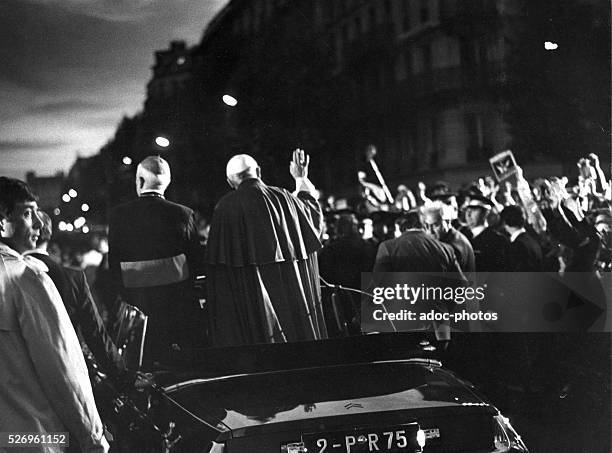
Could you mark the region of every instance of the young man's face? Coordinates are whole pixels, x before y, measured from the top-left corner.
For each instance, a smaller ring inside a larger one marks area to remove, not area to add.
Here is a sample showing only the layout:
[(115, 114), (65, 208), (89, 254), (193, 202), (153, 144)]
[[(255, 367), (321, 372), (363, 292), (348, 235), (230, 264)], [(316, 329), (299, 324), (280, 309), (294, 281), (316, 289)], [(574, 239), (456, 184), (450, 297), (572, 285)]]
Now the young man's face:
[(3, 222), (1, 235), (10, 246), (16, 251), (20, 253), (36, 248), (36, 244), (39, 237), (42, 225), (42, 221), (38, 214), (38, 204), (34, 201), (18, 202), (11, 213)]
[(478, 207), (468, 207), (465, 211), (465, 219), (468, 227), (472, 228), (478, 226), (483, 225), (486, 215), (486, 211)]

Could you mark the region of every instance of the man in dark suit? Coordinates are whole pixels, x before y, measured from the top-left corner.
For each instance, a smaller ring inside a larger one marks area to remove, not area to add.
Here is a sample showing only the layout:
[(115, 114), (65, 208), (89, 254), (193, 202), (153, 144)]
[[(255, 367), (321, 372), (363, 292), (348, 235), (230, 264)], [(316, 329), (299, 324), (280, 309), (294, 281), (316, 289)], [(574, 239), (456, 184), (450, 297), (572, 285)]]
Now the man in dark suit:
[[(318, 259), (320, 275), (330, 283), (356, 289), (361, 288), (361, 272), (370, 272), (373, 266), (377, 248), (371, 243), (362, 238), (359, 229), (359, 224), (355, 215), (351, 213), (341, 214), (337, 222), (337, 239), (325, 246), (318, 254)], [(359, 333), (359, 294), (347, 291), (339, 291), (335, 299), (339, 301), (343, 321), (346, 321), (348, 330), (353, 333)], [(331, 329), (328, 324), (329, 333), (332, 334)]]
[(487, 220), (487, 216), (492, 207), (491, 201), (484, 197), (477, 195), (472, 195), (469, 201), (465, 206), (465, 217), (468, 228), (467, 232), (467, 236), (471, 243), (474, 251), (476, 268), (476, 272), (503, 272), (508, 270), (507, 265), (507, 251), (509, 243), (507, 239), (488, 225)]
[(125, 365), (114, 344), (107, 332), (92, 296), (83, 271), (66, 267), (61, 265), (52, 259), (47, 251), (47, 247), (52, 234), (52, 221), (46, 213), (39, 211), (39, 215), (42, 221), (42, 226), (36, 248), (24, 253), (40, 260), (47, 266), (49, 276), (57, 288), (75, 330), (84, 340), (87, 346), (93, 355), (101, 371), (114, 377), (122, 375), (125, 371)]
[(463, 272), (475, 272), (475, 260), (473, 248), (468, 239), (461, 233), (452, 227), (453, 216), (451, 207), (439, 201), (435, 201), (423, 207), (423, 224), (428, 234), (442, 242), (452, 246)]
[(198, 317), (197, 301), (192, 292), (192, 283), (195, 271), (201, 263), (201, 246), (198, 240), (194, 212), (190, 208), (166, 200), (164, 194), (171, 180), (169, 164), (159, 156), (149, 156), (138, 165), (136, 176), (136, 186), (138, 198), (117, 207), (112, 211), (109, 226), (109, 266), (111, 275), (122, 297), (129, 303), (139, 308), (149, 317), (145, 342), (144, 361), (147, 366), (164, 361), (172, 351), (195, 341), (192, 336), (195, 332), (194, 322)]
[[(453, 249), (450, 245), (440, 242), (423, 231), (420, 211), (412, 210), (397, 219), (401, 233), (399, 237), (382, 242), (379, 247), (373, 271), (375, 273), (401, 272), (406, 273), (420, 273), (413, 276), (404, 275), (406, 280), (416, 276), (416, 281), (412, 282), (412, 286), (419, 286), (423, 284), (427, 287), (433, 287), (462, 286), (466, 281)], [(450, 341), (450, 325), (446, 322), (433, 324), (437, 339), (446, 342)], [(454, 302), (430, 301), (431, 306), (440, 312), (448, 312), (454, 310), (455, 306)], [(422, 273), (446, 273), (453, 272), (448, 279), (440, 275), (427, 276)], [(417, 304), (417, 308), (425, 308), (426, 304)]]
[(510, 242), (508, 258), (509, 270), (516, 272), (538, 272), (542, 270), (542, 250), (540, 245), (536, 239), (529, 233), (525, 230), (525, 217), (522, 208), (518, 206), (507, 206), (501, 213), (501, 221), (510, 238)]
[(378, 249), (373, 272), (462, 272), (452, 247), (439, 241), (425, 233), (422, 227), (420, 213), (416, 211), (410, 211), (399, 220), (401, 236), (382, 242)]

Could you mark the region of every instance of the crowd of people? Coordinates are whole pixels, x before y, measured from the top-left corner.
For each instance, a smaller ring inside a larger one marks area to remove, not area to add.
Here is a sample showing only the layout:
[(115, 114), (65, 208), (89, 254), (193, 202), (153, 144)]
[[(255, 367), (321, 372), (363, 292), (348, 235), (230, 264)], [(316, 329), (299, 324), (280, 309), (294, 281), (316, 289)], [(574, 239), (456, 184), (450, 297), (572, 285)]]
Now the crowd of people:
[[(385, 202), (383, 187), (365, 181), (364, 175), (359, 176), (363, 197), (351, 206), (330, 196), (326, 201), (326, 228), (323, 250), (318, 254), (321, 274), (325, 281), (351, 288), (360, 288), (362, 272), (446, 272), (457, 268), (442, 251), (437, 251), (442, 243), (451, 247), (459, 268), (464, 272), (552, 272), (561, 275), (572, 272), (588, 273), (595, 278), (603, 272), (612, 271), (612, 216), (610, 187), (596, 155), (592, 154), (578, 162), (579, 176), (575, 185), (570, 185), (567, 177), (537, 178), (530, 185), (518, 167), (515, 175), (499, 184), (490, 177), (484, 177), (455, 191), (446, 182), (438, 182), (428, 187), (421, 182), (414, 193), (404, 185), (399, 185), (393, 203)], [(359, 328), (359, 299), (353, 292), (341, 292), (336, 296), (343, 302), (339, 304), (343, 313), (342, 330), (356, 332)], [(425, 234), (440, 244), (431, 246)]]
[[(36, 196), (23, 181), (0, 177), (0, 356), (5, 365), (0, 373), (0, 408), (4, 431), (70, 431), (85, 451), (105, 451), (106, 446), (81, 350), (93, 356), (100, 370), (120, 382), (131, 378), (129, 367), (109, 334), (119, 304), (131, 304), (148, 318), (141, 366), (148, 369), (162, 366), (185, 347), (235, 345), (320, 339), (335, 336), (360, 334), (359, 289), (363, 272), (451, 272), (462, 274), (477, 272), (585, 272), (594, 277), (612, 270), (612, 234), (611, 185), (594, 154), (578, 161), (578, 182), (572, 186), (566, 176), (528, 182), (519, 167), (510, 179), (497, 184), (488, 176), (455, 192), (445, 181), (428, 186), (420, 182), (416, 195), (404, 185), (398, 186), (394, 200), (388, 189), (365, 181), (363, 173), (358, 179), (363, 192), (354, 205), (340, 204), (331, 197), (323, 198), (308, 177), (309, 156), (297, 149), (290, 160), (290, 173), (295, 181), (295, 192), (265, 184), (260, 166), (250, 155), (238, 155), (227, 161), (226, 178), (232, 190), (218, 202), (204, 238), (194, 210), (164, 198), (171, 181), (170, 165), (159, 156), (149, 156), (137, 166), (135, 199), (111, 211), (108, 234), (108, 256), (104, 246), (96, 265), (101, 265), (93, 296), (84, 273), (58, 261), (62, 254), (54, 247), (51, 217), (37, 209)], [(204, 274), (206, 291), (194, 291), (194, 281)]]
[[(442, 242), (453, 243), (464, 270), (483, 272), (522, 271), (564, 271), (585, 272), (610, 269), (610, 223), (612, 218), (610, 202), (610, 184), (600, 166), (598, 157), (592, 154), (578, 162), (580, 174), (576, 185), (570, 185), (567, 177), (539, 178), (529, 185), (519, 167), (514, 184), (509, 181), (497, 185), (491, 177), (482, 178), (456, 191), (452, 190), (446, 182), (438, 182), (429, 187), (420, 182), (416, 195), (404, 185), (398, 186), (394, 204), (381, 202), (382, 197), (371, 195), (382, 191), (382, 187), (365, 182), (363, 202), (340, 210), (333, 208), (339, 203), (332, 198), (327, 200), (325, 245), (330, 245), (347, 236), (359, 233), (366, 243), (375, 247), (382, 242), (400, 235), (403, 214), (415, 210), (420, 211), (423, 228)], [(466, 245), (464, 237), (469, 240), (475, 255), (475, 264), (467, 263), (472, 254), (465, 251)], [(357, 224), (357, 230), (348, 233), (346, 224)], [(532, 258), (529, 263), (524, 262), (524, 254), (530, 252)]]

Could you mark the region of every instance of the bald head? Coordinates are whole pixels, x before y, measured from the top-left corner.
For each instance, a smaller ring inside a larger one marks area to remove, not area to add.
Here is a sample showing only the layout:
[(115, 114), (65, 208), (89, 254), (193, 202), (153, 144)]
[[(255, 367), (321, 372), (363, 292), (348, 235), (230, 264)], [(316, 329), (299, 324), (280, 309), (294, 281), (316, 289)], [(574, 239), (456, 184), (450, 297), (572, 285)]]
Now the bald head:
[(242, 182), (247, 179), (258, 178), (260, 177), (260, 169), (254, 158), (246, 154), (240, 154), (232, 157), (228, 162), (226, 168), (226, 175), (228, 182), (233, 189), (237, 188), (240, 184)]
[(159, 156), (148, 156), (137, 167), (136, 177), (137, 193), (139, 194), (144, 191), (150, 191), (165, 192), (171, 181), (171, 175), (169, 163)]

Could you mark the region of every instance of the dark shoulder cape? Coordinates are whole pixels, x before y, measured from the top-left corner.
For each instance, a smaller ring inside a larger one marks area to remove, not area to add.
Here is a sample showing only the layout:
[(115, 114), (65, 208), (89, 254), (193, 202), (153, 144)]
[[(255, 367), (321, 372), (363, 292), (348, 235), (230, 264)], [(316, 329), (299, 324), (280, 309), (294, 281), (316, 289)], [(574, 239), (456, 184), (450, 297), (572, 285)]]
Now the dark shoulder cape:
[(312, 253), (320, 249), (321, 245), (318, 236), (320, 231), (321, 211), (316, 200), (309, 193), (301, 192), (297, 198), (285, 189), (269, 186), (257, 179), (243, 181), (238, 189), (224, 196), (217, 205), (213, 216), (207, 250), (206, 263), (213, 265), (225, 265), (235, 267), (250, 265), (260, 265), (288, 261), (305, 260)]

